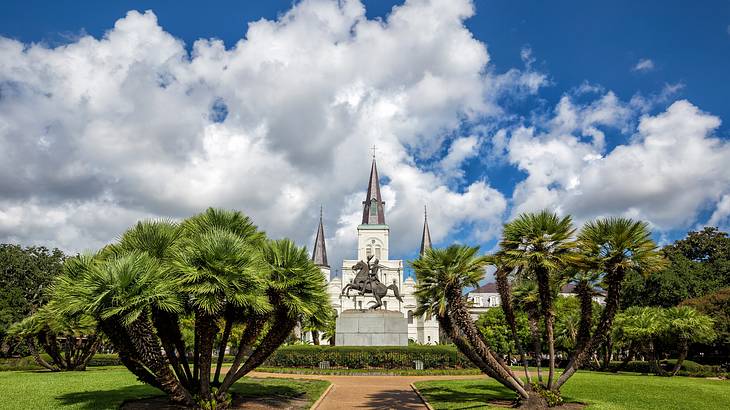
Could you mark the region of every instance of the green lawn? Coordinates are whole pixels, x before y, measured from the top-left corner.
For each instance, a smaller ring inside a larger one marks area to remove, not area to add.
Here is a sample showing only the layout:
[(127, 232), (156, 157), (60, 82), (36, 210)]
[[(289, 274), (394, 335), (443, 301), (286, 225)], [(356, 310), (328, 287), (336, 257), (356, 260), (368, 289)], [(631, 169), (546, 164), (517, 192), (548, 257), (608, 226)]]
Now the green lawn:
[[(124, 400), (162, 395), (161, 391), (136, 381), (134, 376), (123, 367), (91, 368), (84, 372), (69, 372), (53, 373), (45, 371), (24, 371), (0, 372), (0, 410), (47, 409), (61, 408), (66, 409), (116, 409)], [(294, 379), (259, 379), (243, 378), (233, 386), (233, 391), (247, 397), (275, 396), (298, 397), (306, 397), (310, 403), (315, 402), (329, 385), (327, 381)]]
[[(611, 374), (592, 372), (579, 372), (568, 381), (561, 391), (566, 400), (590, 404), (585, 409), (594, 410), (642, 409), (722, 409), (730, 408), (730, 380), (711, 380), (698, 378), (646, 376), (634, 374)], [(486, 405), (488, 401), (496, 399), (511, 399), (516, 396), (508, 389), (490, 379), (443, 381), (428, 381), (415, 383), (417, 387), (435, 409), (475, 409), (498, 408)]]

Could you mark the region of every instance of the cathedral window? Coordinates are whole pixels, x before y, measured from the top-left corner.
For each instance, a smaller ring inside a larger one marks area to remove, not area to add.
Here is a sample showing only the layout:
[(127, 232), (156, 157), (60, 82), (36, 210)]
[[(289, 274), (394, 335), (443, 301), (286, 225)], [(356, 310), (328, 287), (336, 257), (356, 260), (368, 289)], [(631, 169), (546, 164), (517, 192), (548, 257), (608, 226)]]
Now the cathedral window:
[(376, 245), (375, 248), (375, 257), (379, 259), (381, 256), (381, 247)]
[(367, 245), (366, 250), (366, 256), (369, 257), (373, 255), (373, 249), (371, 245)]
[(408, 324), (412, 324), (414, 323), (413, 318), (413, 311), (410, 310), (407, 312)]

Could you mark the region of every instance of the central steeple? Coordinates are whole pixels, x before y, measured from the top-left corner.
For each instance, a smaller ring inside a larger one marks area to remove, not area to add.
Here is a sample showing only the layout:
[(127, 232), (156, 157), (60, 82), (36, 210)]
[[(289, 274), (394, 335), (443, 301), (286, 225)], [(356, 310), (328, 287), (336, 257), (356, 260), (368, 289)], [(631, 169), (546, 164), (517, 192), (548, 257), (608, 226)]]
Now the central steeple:
[(373, 158), (366, 197), (363, 203), (363, 210), (362, 225), (385, 225), (384, 210), (384, 203), (382, 200), (380, 191), (379, 178), (375, 158)]

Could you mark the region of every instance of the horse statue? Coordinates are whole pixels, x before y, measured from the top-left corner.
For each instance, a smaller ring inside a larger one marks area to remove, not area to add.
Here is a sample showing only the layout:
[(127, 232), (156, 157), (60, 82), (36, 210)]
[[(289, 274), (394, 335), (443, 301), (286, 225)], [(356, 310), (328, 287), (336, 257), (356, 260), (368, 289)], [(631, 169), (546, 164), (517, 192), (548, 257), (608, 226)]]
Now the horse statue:
[(359, 261), (358, 263), (352, 266), (352, 270), (357, 272), (355, 278), (342, 289), (341, 295), (346, 295), (349, 299), (349, 291), (354, 289), (361, 292), (361, 294), (367, 293), (371, 293), (375, 299), (376, 303), (369, 309), (374, 310), (382, 306), (382, 298), (386, 296), (388, 289), (393, 290), (394, 295), (399, 301), (403, 301), (399, 294), (398, 288), (395, 283), (388, 286), (386, 286), (376, 279), (369, 279), (370, 268), (369, 264), (363, 261)]

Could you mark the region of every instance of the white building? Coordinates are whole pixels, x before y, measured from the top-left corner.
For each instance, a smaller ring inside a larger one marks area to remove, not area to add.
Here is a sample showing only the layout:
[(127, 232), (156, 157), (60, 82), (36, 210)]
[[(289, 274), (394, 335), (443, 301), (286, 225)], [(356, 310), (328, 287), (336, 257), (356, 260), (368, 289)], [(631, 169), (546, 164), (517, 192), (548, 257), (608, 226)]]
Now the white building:
[[(471, 291), (467, 295), (467, 299), (470, 303), (469, 313), (474, 320), (478, 319), (479, 315), (486, 312), (489, 308), (498, 307), (501, 305), (501, 299), (497, 289), (496, 283), (487, 283)], [(575, 285), (571, 284), (567, 284), (562, 287), (559, 293), (560, 297), (574, 296)], [(601, 296), (594, 296), (593, 300), (600, 304), (604, 304), (604, 298)]]
[[(328, 283), (328, 291), (332, 304), (338, 315), (349, 309), (367, 309), (375, 303), (375, 299), (370, 295), (360, 296), (358, 291), (350, 291), (350, 297), (341, 294), (342, 288), (354, 278), (356, 273), (352, 268), (358, 261), (364, 261), (371, 255), (378, 260), (382, 267), (378, 273), (380, 282), (386, 285), (397, 284), (402, 302), (391, 296), (391, 290), (383, 300), (382, 309), (401, 312), (408, 320), (408, 338), (422, 344), (437, 344), (439, 340), (439, 323), (433, 318), (428, 320), (412, 315), (416, 308), (416, 302), (414, 294), (416, 283), (412, 277), (404, 279), (404, 260), (389, 259), (389, 248), (390, 230), (385, 221), (384, 204), (381, 198), (378, 173), (375, 159), (373, 158), (365, 201), (363, 201), (363, 211), (362, 222), (357, 228), (358, 236), (356, 259), (343, 259), (340, 277), (332, 278), (330, 266), (327, 259), (324, 231), (321, 214), (314, 247), (312, 259), (320, 268)], [(424, 215), (424, 223), (420, 253), (432, 246), (426, 215)]]

